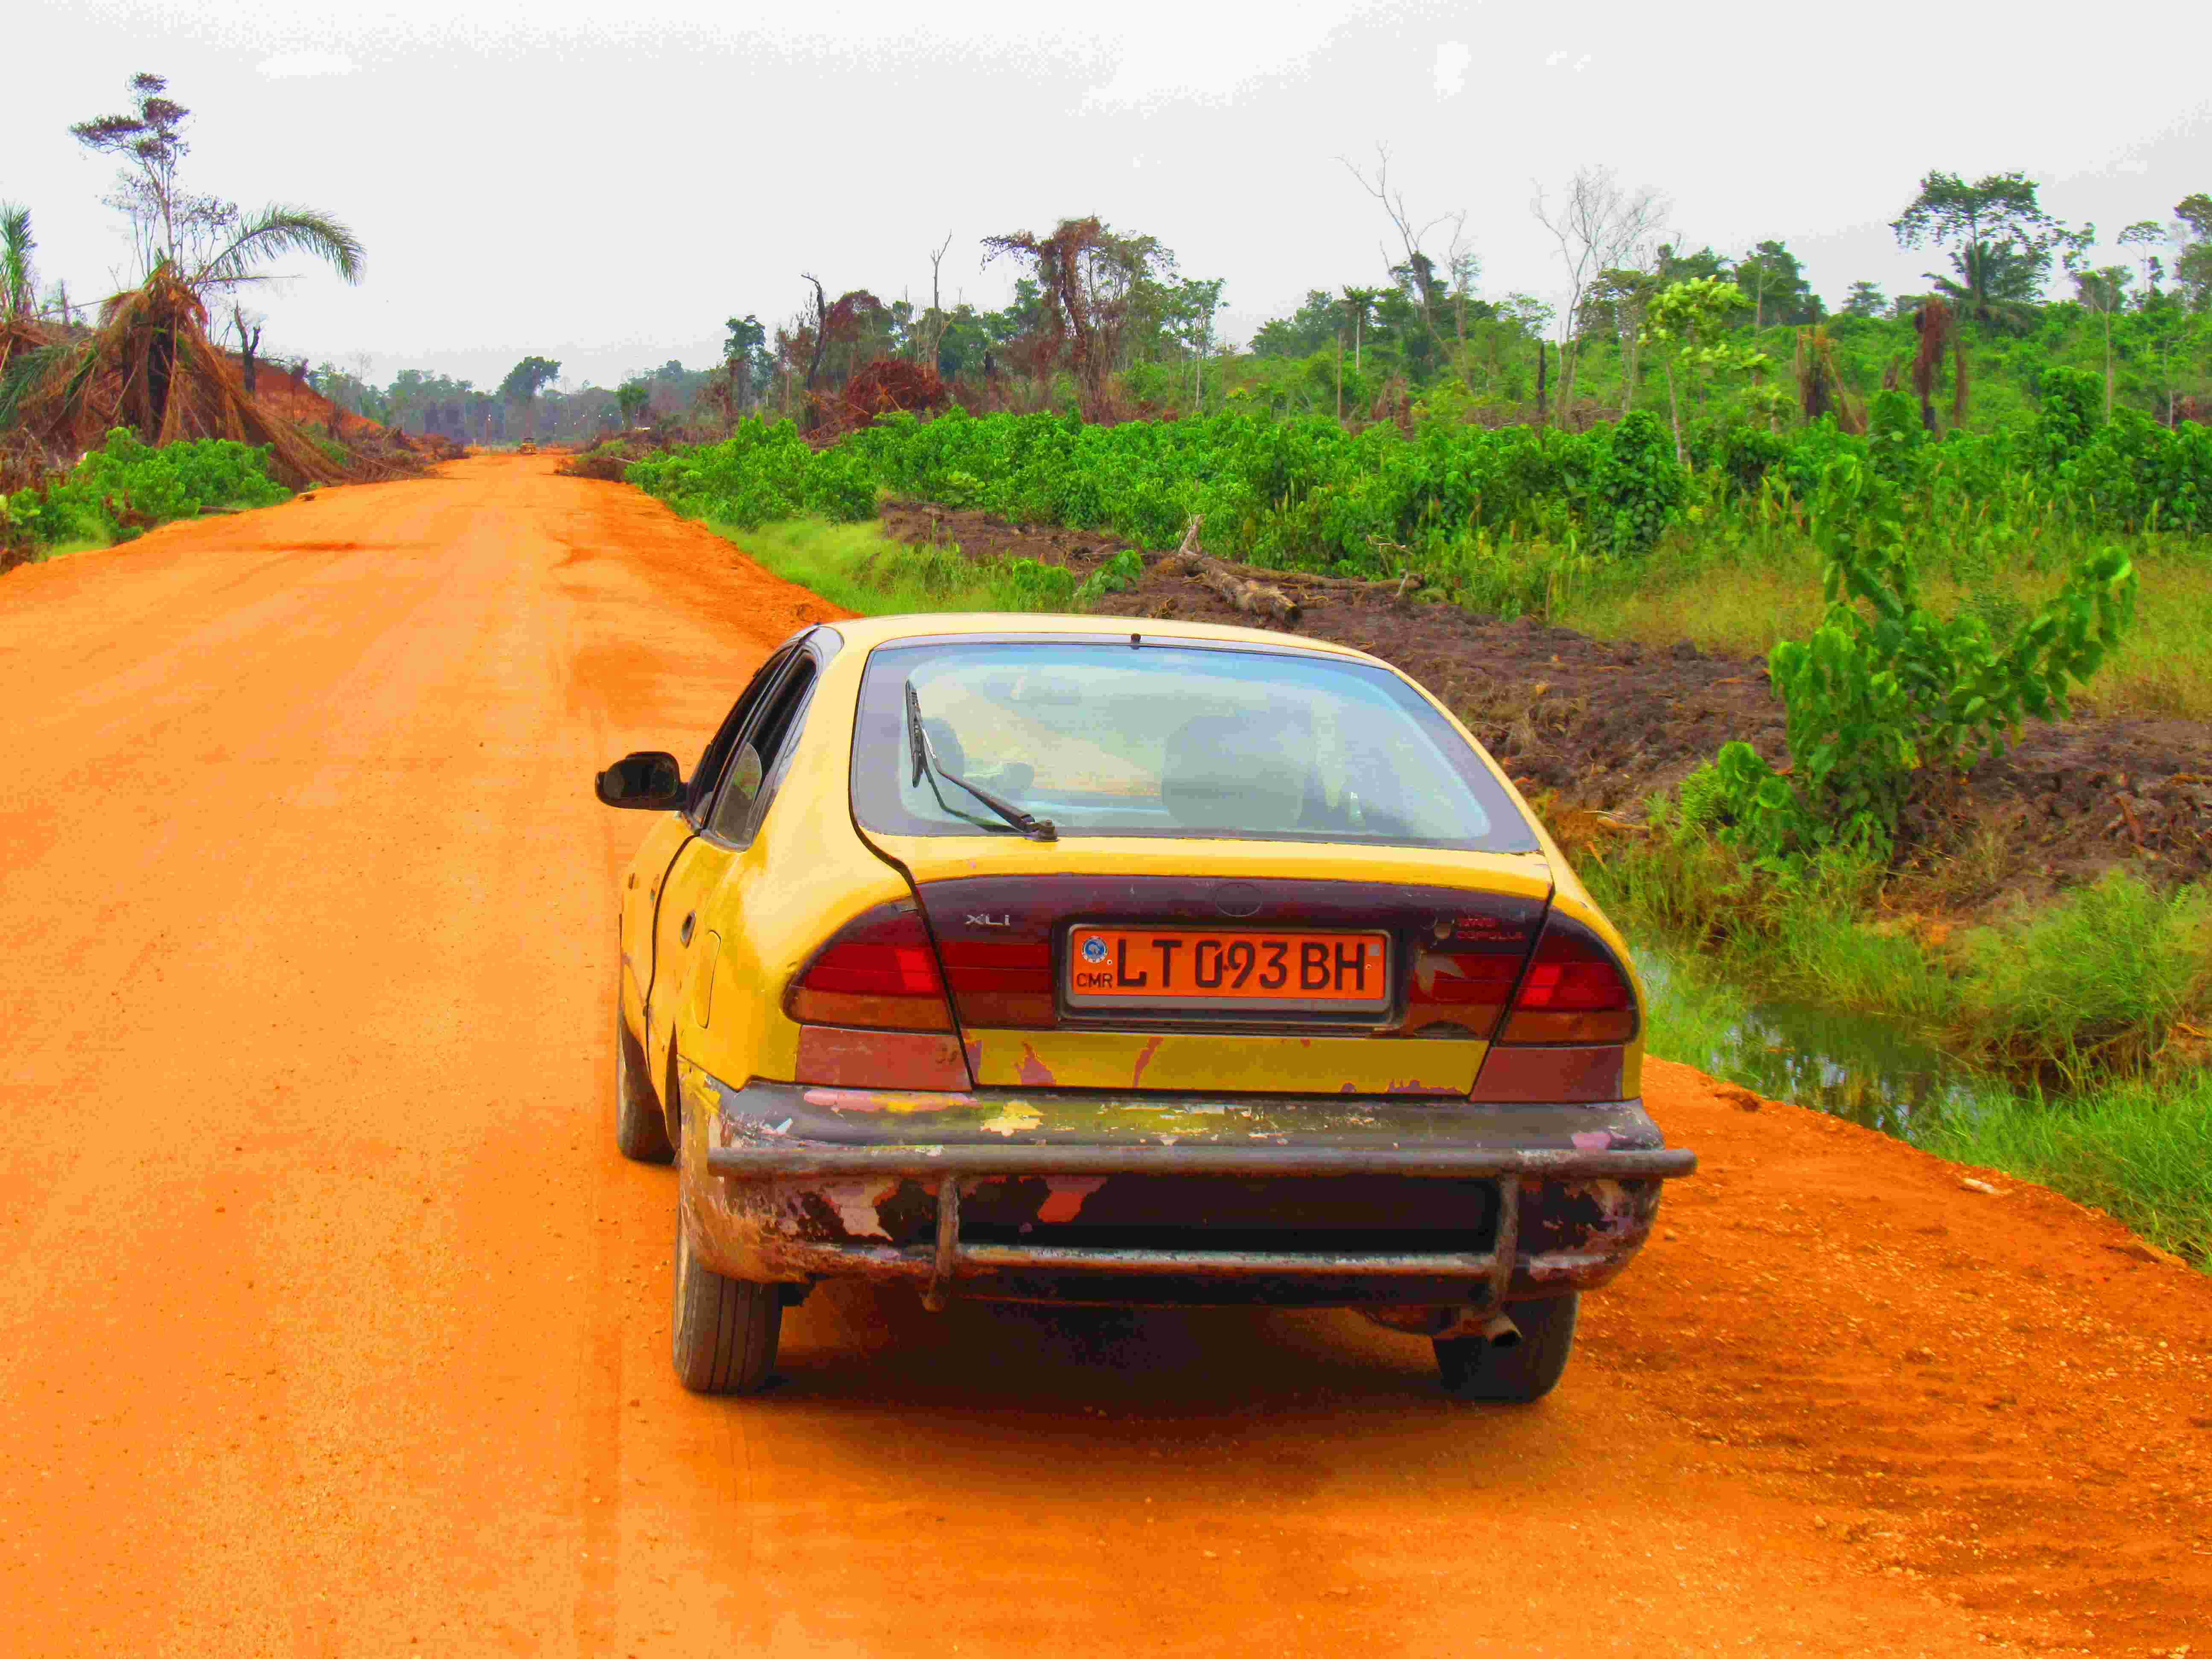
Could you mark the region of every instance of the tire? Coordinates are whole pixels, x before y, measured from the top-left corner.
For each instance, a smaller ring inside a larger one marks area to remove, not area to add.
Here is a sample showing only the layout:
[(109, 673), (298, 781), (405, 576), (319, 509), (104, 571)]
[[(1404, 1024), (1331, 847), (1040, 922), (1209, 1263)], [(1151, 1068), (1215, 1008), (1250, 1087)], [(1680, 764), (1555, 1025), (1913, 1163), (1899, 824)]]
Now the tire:
[(1579, 1294), (1571, 1292), (1559, 1297), (1511, 1304), (1505, 1310), (1522, 1332), (1521, 1340), (1512, 1346), (1499, 1346), (1481, 1337), (1439, 1339), (1433, 1341), (1443, 1389), (1454, 1400), (1530, 1403), (1549, 1393), (1559, 1379), (1570, 1358), (1578, 1310)]
[(768, 1382), (775, 1359), (783, 1306), (781, 1285), (735, 1280), (716, 1273), (696, 1259), (679, 1212), (675, 1256), (672, 1342), (674, 1367), (680, 1382), (692, 1393), (732, 1395), (756, 1392)]
[(617, 1058), (616, 1086), (616, 1139), (618, 1150), (629, 1159), (647, 1164), (666, 1164), (673, 1160), (674, 1152), (668, 1133), (666, 1117), (647, 1080), (645, 1055), (623, 1021), (618, 999), (615, 1014)]

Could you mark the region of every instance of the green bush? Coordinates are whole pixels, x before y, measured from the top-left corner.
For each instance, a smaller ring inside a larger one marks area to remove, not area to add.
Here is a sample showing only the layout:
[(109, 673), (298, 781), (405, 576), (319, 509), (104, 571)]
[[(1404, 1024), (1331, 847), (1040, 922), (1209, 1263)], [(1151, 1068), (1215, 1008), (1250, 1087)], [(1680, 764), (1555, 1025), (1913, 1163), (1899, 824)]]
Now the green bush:
[(2003, 1054), (2036, 1058), (2054, 1054), (2077, 1080), (2085, 1071), (2134, 1071), (2164, 1043), (2176, 1024), (2212, 1001), (2212, 890), (2200, 885), (2160, 895), (2123, 872), (2112, 872), (2019, 925), (1974, 934), (1970, 963), (1974, 1007), (1966, 1014), (1984, 1046)]
[(7, 517), (35, 544), (50, 545), (78, 539), (111, 540), (159, 523), (192, 516), (209, 507), (251, 507), (287, 500), (290, 492), (268, 476), (266, 451), (228, 440), (203, 440), (150, 447), (125, 428), (118, 428), (64, 477), (40, 489), (21, 491), (7, 501)]
[(2084, 555), (2061, 591), (1998, 650), (1984, 620), (1971, 611), (1947, 622), (1922, 605), (1896, 487), (1872, 465), (1844, 456), (1830, 465), (1813, 526), (1825, 557), (1826, 617), (1809, 640), (1778, 644), (1768, 657), (1773, 686), (1784, 705), (1790, 772), (1778, 775), (1745, 743), (1727, 744), (1698, 787), (1699, 799), (1720, 817), (1719, 832), (1776, 872), (1792, 872), (1809, 853), (1839, 845), (1877, 859), (1887, 855), (1906, 795), (1924, 775), (1955, 774), (2002, 746), (2024, 715), (2063, 717), (2070, 686), (2087, 681), (2132, 618), (2137, 582), (2130, 561), (2115, 548)]
[(1014, 523), (1090, 528), (1153, 550), (1175, 546), (1193, 515), (1203, 514), (1207, 551), (1264, 566), (1390, 578), (1407, 573), (1481, 611), (1548, 611), (1567, 586), (1624, 580), (1657, 554), (1675, 558), (1681, 524), (1697, 524), (1697, 557), (1730, 556), (1801, 534), (1808, 516), (1838, 523), (1876, 504), (1865, 492), (1829, 489), (1839, 463), (1871, 472), (1893, 491), (1879, 503), (1907, 543), (1941, 556), (1970, 585), (2052, 538), (2147, 529), (2212, 530), (2212, 429), (2188, 424), (2174, 432), (2135, 416), (2097, 422), (2077, 374), (2047, 367), (2043, 410), (1995, 432), (1929, 439), (1910, 394), (1879, 393), (1868, 435), (1852, 436), (1828, 419), (1777, 432), (1734, 418), (1687, 434), (1688, 471), (1675, 462), (1670, 436), (1648, 411), (1580, 434), (1427, 421), (1407, 434), (1388, 422), (1350, 432), (1327, 416), (1237, 413), (1093, 426), (1066, 414), (891, 416), (817, 453), (787, 422), (744, 422), (728, 440), (638, 462), (628, 476), (681, 511), (746, 527), (804, 513), (866, 517), (873, 489), (1000, 515)]
[(994, 586), (1000, 598), (999, 608), (1014, 611), (1066, 611), (1071, 608), (1078, 587), (1073, 574), (1062, 566), (1047, 564), (1026, 558), (1014, 558), (1000, 568)]
[(1592, 491), (1596, 499), (1604, 542), (1617, 556), (1632, 556), (1648, 552), (1674, 517), (1686, 489), (1683, 471), (1674, 460), (1672, 439), (1653, 414), (1638, 410), (1626, 416), (1613, 428), (1610, 439), (1592, 474)]
[(1133, 588), (1141, 578), (1142, 565), (1140, 557), (1133, 550), (1122, 549), (1073, 590), (1073, 602), (1079, 606), (1086, 605), (1109, 593), (1123, 592)]

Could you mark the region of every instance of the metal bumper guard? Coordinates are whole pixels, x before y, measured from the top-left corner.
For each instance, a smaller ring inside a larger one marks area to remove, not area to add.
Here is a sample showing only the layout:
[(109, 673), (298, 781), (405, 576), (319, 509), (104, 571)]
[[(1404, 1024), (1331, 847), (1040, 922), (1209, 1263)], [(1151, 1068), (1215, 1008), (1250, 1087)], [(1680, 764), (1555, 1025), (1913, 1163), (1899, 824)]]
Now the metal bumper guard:
[[(957, 1280), (1026, 1273), (1104, 1278), (1137, 1275), (1370, 1283), (1387, 1302), (1392, 1280), (1431, 1302), (1440, 1282), (1452, 1282), (1450, 1300), (1496, 1308), (1510, 1297), (1595, 1285), (1617, 1273), (1649, 1232), (1660, 1182), (1693, 1172), (1694, 1153), (1667, 1146), (1638, 1100), (1596, 1105), (1474, 1105), (1459, 1099), (1397, 1097), (1163, 1097), (1067, 1091), (945, 1093), (843, 1089), (761, 1081), (735, 1088), (685, 1066), (685, 1107), (707, 1121), (708, 1191), (686, 1200), (707, 1261), (741, 1277), (801, 1279), (846, 1274), (921, 1281), (927, 1304), (940, 1307)], [(1489, 1182), (1495, 1192), (1492, 1249), (1476, 1251), (1175, 1249), (979, 1241), (962, 1238), (962, 1198), (988, 1182), (1035, 1179), (1075, 1194), (1125, 1176), (1180, 1177), (1412, 1177)], [(869, 1206), (857, 1231), (878, 1231), (872, 1203), (911, 1182), (934, 1198), (933, 1241), (872, 1243), (863, 1237), (827, 1237), (808, 1218), (835, 1210), (850, 1235), (856, 1197)], [(1568, 1199), (1581, 1204), (1571, 1224), (1546, 1215)]]

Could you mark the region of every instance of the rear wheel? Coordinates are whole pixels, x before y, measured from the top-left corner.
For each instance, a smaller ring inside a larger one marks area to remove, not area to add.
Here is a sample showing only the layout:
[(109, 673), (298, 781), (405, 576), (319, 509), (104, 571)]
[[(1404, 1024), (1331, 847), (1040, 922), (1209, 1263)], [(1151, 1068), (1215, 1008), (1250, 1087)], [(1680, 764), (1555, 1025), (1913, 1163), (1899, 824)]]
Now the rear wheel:
[(679, 1212), (673, 1278), (672, 1356), (678, 1376), (686, 1389), (702, 1394), (739, 1394), (757, 1391), (767, 1382), (775, 1360), (782, 1311), (781, 1285), (731, 1279), (713, 1271), (697, 1260)]
[(1503, 1347), (1481, 1336), (1437, 1340), (1433, 1342), (1444, 1391), (1456, 1400), (1526, 1403), (1541, 1398), (1557, 1384), (1570, 1357), (1578, 1310), (1578, 1292), (1541, 1300), (1512, 1304), (1506, 1310), (1522, 1334), (1519, 1342)]
[(616, 1012), (617, 1079), (617, 1147), (626, 1158), (648, 1164), (668, 1164), (674, 1156), (663, 1109), (647, 1081), (646, 1058), (635, 1038), (630, 1035), (621, 1012), (618, 995)]

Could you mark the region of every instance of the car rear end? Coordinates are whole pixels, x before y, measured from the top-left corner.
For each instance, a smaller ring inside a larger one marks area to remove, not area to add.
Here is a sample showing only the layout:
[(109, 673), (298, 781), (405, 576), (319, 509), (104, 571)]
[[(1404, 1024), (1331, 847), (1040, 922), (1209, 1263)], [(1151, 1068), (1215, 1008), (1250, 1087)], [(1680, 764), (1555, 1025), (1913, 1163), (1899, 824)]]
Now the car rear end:
[[(1357, 654), (1226, 629), (1126, 636), (1049, 621), (1028, 629), (885, 639), (868, 653), (854, 701), (849, 792), (855, 833), (901, 882), (814, 943), (781, 990), (775, 1014), (791, 1027), (789, 1075), (730, 1079), (686, 1071), (686, 1113), (703, 1123), (711, 1188), (696, 1211), (715, 1270), (756, 1281), (860, 1274), (911, 1279), (934, 1302), (956, 1294), (1068, 1302), (1355, 1305), (1430, 1335), (1492, 1331), (1509, 1306), (1601, 1285), (1625, 1266), (1650, 1230), (1663, 1180), (1691, 1168), (1688, 1153), (1667, 1148), (1639, 1102), (1639, 993), (1620, 940), (1553, 856), (1498, 771), (1444, 710), (1394, 671)], [(1051, 828), (1020, 830), (979, 794)]]

